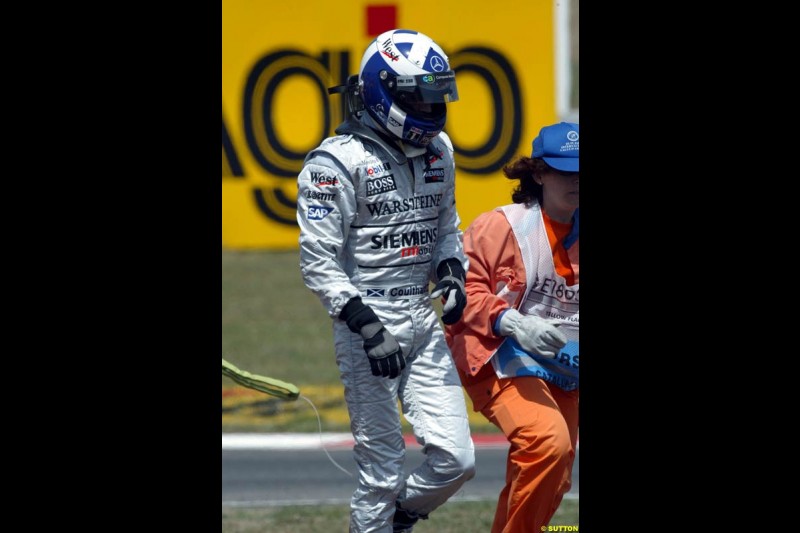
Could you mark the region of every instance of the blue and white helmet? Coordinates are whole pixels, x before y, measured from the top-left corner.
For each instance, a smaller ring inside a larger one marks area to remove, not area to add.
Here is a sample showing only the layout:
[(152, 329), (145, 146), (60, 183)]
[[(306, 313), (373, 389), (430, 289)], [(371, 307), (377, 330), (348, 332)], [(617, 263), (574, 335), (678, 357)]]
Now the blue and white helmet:
[(442, 130), (446, 121), (446, 103), (458, 100), (454, 71), (450, 69), (448, 58), (442, 49), (426, 35), (412, 30), (396, 29), (381, 33), (367, 48), (361, 62), (359, 76), (362, 98), (368, 114), (389, 132), (404, 142), (419, 147), (427, 146)]

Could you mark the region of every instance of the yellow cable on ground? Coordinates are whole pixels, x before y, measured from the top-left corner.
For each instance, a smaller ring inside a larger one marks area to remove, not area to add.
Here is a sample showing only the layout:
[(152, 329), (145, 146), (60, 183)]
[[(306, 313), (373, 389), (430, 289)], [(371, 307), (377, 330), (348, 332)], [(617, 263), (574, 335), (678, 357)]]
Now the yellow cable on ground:
[(296, 400), (300, 395), (298, 387), (293, 384), (272, 378), (251, 373), (240, 369), (222, 358), (222, 373), (236, 382), (243, 386), (290, 401)]

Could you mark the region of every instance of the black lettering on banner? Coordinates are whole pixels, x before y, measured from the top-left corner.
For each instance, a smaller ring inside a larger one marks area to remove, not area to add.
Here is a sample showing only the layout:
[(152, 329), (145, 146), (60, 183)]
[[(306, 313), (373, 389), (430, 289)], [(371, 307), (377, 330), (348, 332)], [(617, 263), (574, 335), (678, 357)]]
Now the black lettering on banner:
[[(306, 154), (325, 138), (334, 134), (334, 128), (343, 121), (345, 110), (345, 99), (332, 97), (327, 92), (328, 87), (345, 83), (351, 72), (350, 51), (323, 50), (316, 56), (292, 49), (280, 49), (264, 55), (256, 61), (248, 75), (244, 89), (242, 112), (244, 135), (250, 154), (268, 177), (296, 180)], [(467, 47), (453, 53), (450, 57), (452, 67), (456, 72), (471, 73), (480, 77), (490, 89), (494, 111), (494, 125), (491, 133), (482, 145), (474, 149), (466, 149), (458, 145), (452, 135), (458, 169), (473, 174), (490, 174), (501, 170), (502, 166), (519, 149), (524, 115), (519, 83), (513, 67), (501, 52), (487, 47)], [(316, 87), (322, 113), (318, 124), (308, 124), (309, 128), (318, 128), (317, 138), (306, 148), (291, 150), (280, 136), (274, 123), (272, 110), (280, 84), (296, 76), (309, 78)], [(253, 186), (253, 197), (259, 210), (269, 219), (282, 224), (296, 225), (296, 204), (279, 187)], [(223, 177), (245, 177), (244, 169), (223, 119)]]
[(476, 149), (467, 149), (457, 144), (451, 135), (456, 156), (456, 166), (464, 171), (476, 174), (489, 174), (501, 170), (503, 165), (514, 156), (519, 146), (522, 134), (524, 113), (520, 87), (515, 71), (509, 61), (498, 51), (484, 47), (468, 47), (456, 51), (451, 58), (451, 66), (457, 74), (455, 79), (467, 72), (473, 73), (483, 79), (488, 86), (494, 102), (494, 125), (488, 139)]
[(297, 205), (295, 201), (287, 197), (280, 188), (270, 188), (254, 187), (253, 192), (254, 199), (258, 209), (274, 222), (291, 226), (297, 226), (296, 214)]
[(222, 178), (244, 178), (244, 172), (235, 148), (228, 132), (225, 122), (224, 115), (222, 121), (222, 154), (223, 158), (222, 165)]
[[(326, 137), (333, 134), (333, 125), (341, 122), (344, 116), (344, 101), (337, 107), (332, 107), (327, 87), (345, 82), (349, 74), (349, 52), (343, 51), (338, 53), (322, 52), (318, 58), (295, 50), (281, 50), (262, 57), (255, 65), (248, 76), (245, 88), (243, 106), (243, 122), (247, 144), (256, 162), (268, 173), (279, 178), (295, 179), (302, 168), (302, 164), (307, 152), (317, 145)], [(323, 112), (321, 129), (318, 138), (305, 150), (296, 151), (288, 149), (279, 138), (272, 120), (271, 108), (279, 84), (292, 76), (304, 76), (310, 78), (317, 88)], [(253, 191), (257, 207), (267, 218), (281, 224), (296, 226), (296, 202), (289, 199), (279, 187), (269, 188), (255, 187)]]
[[(341, 52), (333, 56), (328, 52), (324, 52), (316, 58), (295, 50), (283, 50), (262, 57), (252, 69), (247, 79), (245, 88), (243, 114), (246, 140), (252, 154), (258, 163), (268, 172), (279, 177), (295, 178), (302, 168), (302, 163), (308, 151), (318, 145), (323, 139), (331, 134), (333, 121), (341, 118), (332, 116), (331, 100), (326, 90), (336, 76), (333, 70), (338, 64), (340, 79), (344, 80), (347, 75), (346, 67), (349, 63), (349, 52)], [(318, 90), (318, 97), (323, 111), (322, 124), (318, 137), (306, 149), (297, 151), (287, 148), (278, 137), (275, 126), (272, 121), (272, 106), (279, 84), (293, 76), (302, 76), (310, 78)]]

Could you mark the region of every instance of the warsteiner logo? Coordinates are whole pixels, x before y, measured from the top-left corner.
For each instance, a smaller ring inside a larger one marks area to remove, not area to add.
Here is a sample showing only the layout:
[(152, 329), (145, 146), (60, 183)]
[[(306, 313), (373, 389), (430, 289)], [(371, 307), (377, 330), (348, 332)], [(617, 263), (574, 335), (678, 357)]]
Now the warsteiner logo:
[(366, 195), (367, 197), (391, 191), (395, 191), (397, 188), (393, 175), (389, 175), (369, 180), (366, 180)]
[(366, 204), (369, 211), (372, 216), (377, 216), (388, 215), (412, 210), (432, 208), (438, 207), (441, 203), (442, 193), (439, 193), (431, 195), (417, 196), (410, 198), (403, 198), (402, 200), (380, 201)]

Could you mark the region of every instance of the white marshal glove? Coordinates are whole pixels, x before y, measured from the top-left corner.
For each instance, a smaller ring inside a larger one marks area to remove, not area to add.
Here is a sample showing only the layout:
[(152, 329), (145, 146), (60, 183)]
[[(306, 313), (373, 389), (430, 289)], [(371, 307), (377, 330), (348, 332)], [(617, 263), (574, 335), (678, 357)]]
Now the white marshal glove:
[(555, 326), (553, 321), (530, 315), (523, 315), (513, 308), (503, 314), (499, 324), (499, 332), (501, 336), (513, 337), (525, 351), (541, 355), (553, 359), (566, 344), (569, 339)]

